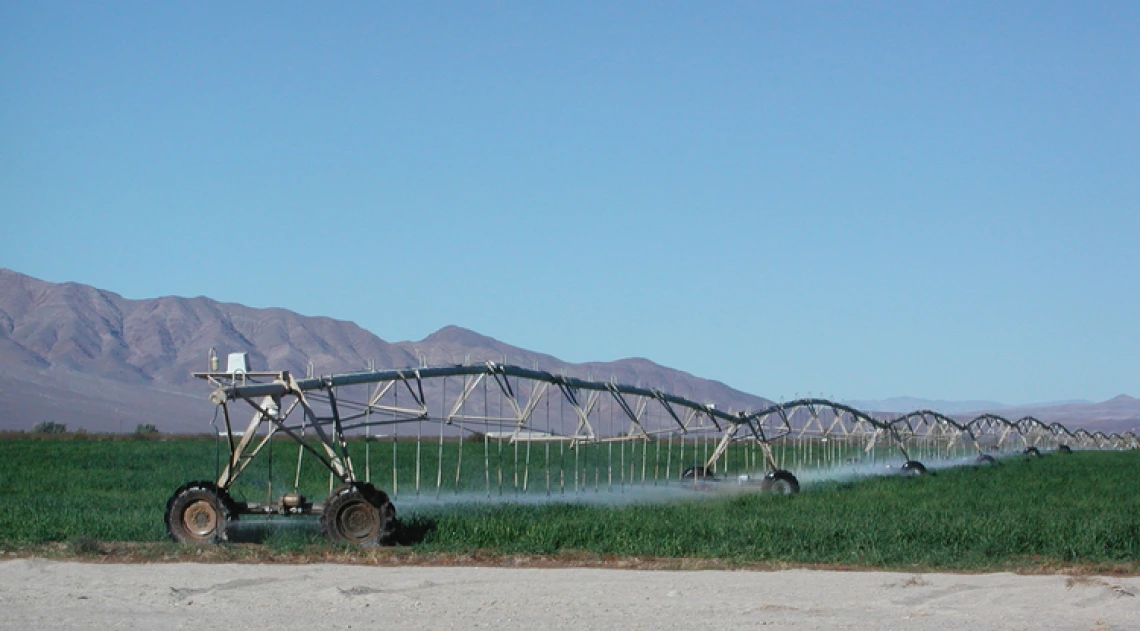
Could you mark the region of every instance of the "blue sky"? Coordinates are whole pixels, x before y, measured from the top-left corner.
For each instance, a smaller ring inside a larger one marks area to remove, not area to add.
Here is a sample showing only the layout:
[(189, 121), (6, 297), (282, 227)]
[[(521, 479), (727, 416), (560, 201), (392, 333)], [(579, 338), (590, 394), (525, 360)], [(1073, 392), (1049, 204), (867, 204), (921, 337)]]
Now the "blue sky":
[(388, 341), (417, 340), (450, 323), (573, 362), (640, 356), (773, 399), (811, 392), (846, 399), (896, 396), (1029, 402), (1140, 393), (1140, 2), (583, 3), (41, 3), (7, 2), (0, 12), (0, 265), (50, 281), (86, 282), (134, 298), (198, 295), (355, 321)]

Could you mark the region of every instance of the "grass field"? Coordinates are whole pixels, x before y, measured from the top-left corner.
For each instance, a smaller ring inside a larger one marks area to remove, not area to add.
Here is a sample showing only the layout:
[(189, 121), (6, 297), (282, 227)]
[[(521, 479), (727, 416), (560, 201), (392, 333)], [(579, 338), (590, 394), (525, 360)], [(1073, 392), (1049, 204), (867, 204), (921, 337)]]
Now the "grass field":
[[(917, 478), (887, 477), (812, 484), (795, 497), (775, 497), (750, 493), (721, 496), (693, 492), (693, 500), (612, 506), (580, 503), (505, 504), (475, 503), (409, 510), (397, 499), (404, 527), (403, 543), (420, 552), (446, 554), (553, 555), (569, 551), (600, 556), (718, 559), (737, 564), (769, 562), (867, 567), (914, 567), (975, 570), (1040, 565), (1080, 565), (1140, 571), (1140, 451), (1054, 454), (1041, 458), (1011, 457), (995, 467), (960, 467)], [(157, 542), (165, 540), (162, 513), (169, 493), (188, 480), (214, 477), (216, 444), (209, 439), (123, 440), (0, 439), (0, 548), (10, 549), (74, 540)], [(278, 489), (291, 488), (296, 450), (280, 447), (272, 477), (265, 460), (234, 492), (242, 500), (264, 499), (270, 478)], [(268, 547), (309, 551), (327, 546), (310, 527), (269, 534)], [(328, 475), (314, 466), (303, 468), (302, 490), (317, 499), (327, 492)], [(487, 484), (484, 467), (473, 467), (472, 487), (495, 497), (500, 483)], [(415, 484), (410, 455), (399, 462), (401, 484)], [(490, 458), (481, 443), (467, 446), (463, 458)], [(441, 467), (434, 461), (419, 474), (433, 485)], [(391, 450), (378, 449), (371, 457), (391, 458)], [(604, 488), (600, 466), (595, 466), (597, 485)], [(545, 474), (532, 473), (538, 485), (545, 486)], [(627, 467), (631, 484), (641, 470)], [(506, 469), (508, 488), (518, 471)]]

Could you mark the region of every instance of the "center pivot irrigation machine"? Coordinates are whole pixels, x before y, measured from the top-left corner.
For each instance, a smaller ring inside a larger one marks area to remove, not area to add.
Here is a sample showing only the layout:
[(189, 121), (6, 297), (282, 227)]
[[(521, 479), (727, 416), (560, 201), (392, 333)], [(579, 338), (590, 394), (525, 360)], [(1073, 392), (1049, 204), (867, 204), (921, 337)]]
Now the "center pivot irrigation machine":
[[(219, 454), (216, 480), (185, 483), (169, 500), (164, 518), (171, 538), (188, 544), (225, 541), (229, 524), (243, 515), (280, 516), (318, 515), (323, 533), (334, 542), (373, 546), (391, 539), (397, 523), (390, 495), (373, 484), (373, 477), (397, 499), (408, 493), (411, 500), (465, 498), (583, 497), (592, 493), (749, 487), (768, 493), (795, 494), (801, 483), (792, 470), (805, 477), (894, 471), (908, 476), (925, 473), (927, 464), (993, 463), (995, 456), (1013, 453), (1039, 454), (1044, 450), (1137, 448), (1137, 436), (1076, 431), (1028, 417), (1013, 421), (988, 413), (965, 423), (927, 409), (884, 419), (826, 399), (807, 398), (737, 413), (650, 388), (584, 379), (498, 363), (378, 370), (299, 379), (288, 372), (250, 372), (245, 353), (230, 354), (227, 371), (218, 371), (217, 355), (211, 350), (210, 371), (194, 375), (209, 382), (224, 426), (215, 428), (229, 455)], [(273, 438), (289, 437), (297, 446), (291, 484), (278, 496), (273, 487)], [(263, 501), (236, 501), (233, 486), (258, 458), (269, 461)], [(328, 496), (313, 503), (303, 493), (302, 468), (328, 471)], [(252, 409), (252, 418), (243, 426), (234, 426), (234, 407)]]

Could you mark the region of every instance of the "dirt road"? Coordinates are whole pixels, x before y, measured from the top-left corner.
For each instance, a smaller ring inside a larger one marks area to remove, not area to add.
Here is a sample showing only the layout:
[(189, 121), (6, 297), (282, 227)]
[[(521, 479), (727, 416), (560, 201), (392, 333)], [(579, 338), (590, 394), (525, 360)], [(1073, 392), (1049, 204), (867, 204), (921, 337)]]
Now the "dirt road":
[(848, 629), (1133, 629), (1140, 627), (1140, 579), (1051, 576), (915, 574), (794, 570), (770, 572), (732, 571), (640, 571), (593, 569), (514, 569), (466, 567), (378, 567), (333, 565), (171, 564), (101, 564), (21, 559), (0, 562), (0, 629), (472, 629), (592, 628), (667, 629), (743, 628)]

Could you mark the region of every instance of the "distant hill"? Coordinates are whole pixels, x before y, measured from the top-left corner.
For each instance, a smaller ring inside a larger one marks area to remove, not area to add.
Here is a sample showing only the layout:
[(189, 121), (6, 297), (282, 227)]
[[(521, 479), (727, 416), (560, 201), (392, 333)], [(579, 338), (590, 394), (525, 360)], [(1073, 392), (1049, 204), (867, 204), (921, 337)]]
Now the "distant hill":
[(283, 309), (257, 309), (202, 297), (130, 300), (111, 292), (76, 283), (50, 283), (0, 268), (0, 429), (29, 429), (39, 421), (53, 421), (94, 431), (129, 431), (140, 423), (152, 423), (165, 432), (206, 432), (215, 407), (207, 401), (208, 388), (189, 374), (206, 369), (207, 352), (212, 346), (223, 356), (229, 352), (248, 351), (254, 370), (289, 370), (303, 375), (311, 362), (318, 374), (364, 370), (372, 359), (378, 369), (488, 361), (505, 362), (578, 376), (657, 388), (728, 409), (757, 409), (770, 404), (768, 400), (638, 358), (574, 365), (551, 356), (522, 349), (456, 326), (448, 326), (417, 342), (390, 343), (348, 321), (302, 315)]
[(1019, 418), (1030, 415), (1046, 423), (1059, 422), (1069, 427), (1083, 427), (1109, 432), (1119, 432), (1132, 431), (1140, 435), (1140, 399), (1125, 395), (1120, 395), (1109, 400), (1097, 403), (1081, 402), (1040, 406), (1007, 408), (998, 412), (1003, 416), (1009, 418)]
[(843, 401), (848, 405), (865, 410), (890, 413), (903, 413), (923, 409), (935, 410), (948, 415), (983, 410), (995, 412), (1012, 406), (990, 401), (954, 401), (936, 400), (908, 397), (894, 397), (880, 400), (859, 400)]
[(902, 413), (922, 409), (931, 409), (962, 420), (968, 420), (984, 413), (991, 413), (1013, 420), (1031, 416), (1047, 423), (1059, 422), (1073, 429), (1081, 427), (1110, 433), (1129, 431), (1140, 433), (1140, 399), (1121, 395), (1109, 400), (1098, 403), (1086, 401), (1070, 401), (1025, 405), (1010, 405), (987, 401), (944, 401), (905, 397), (876, 400), (845, 401), (848, 405), (869, 411), (888, 413)]

